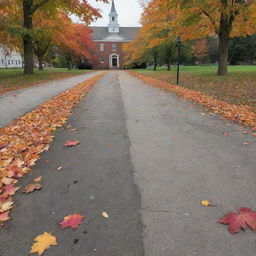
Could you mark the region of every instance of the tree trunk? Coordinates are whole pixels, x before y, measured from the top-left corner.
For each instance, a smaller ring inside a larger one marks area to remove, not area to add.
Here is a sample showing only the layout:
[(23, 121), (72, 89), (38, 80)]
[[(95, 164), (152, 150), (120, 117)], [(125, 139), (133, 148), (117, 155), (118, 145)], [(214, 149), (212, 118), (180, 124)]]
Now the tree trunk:
[(27, 31), (26, 35), (23, 37), (24, 55), (24, 74), (33, 74), (33, 54), (32, 37), (31, 32), (32, 34), (32, 12), (33, 0), (23, 0), (23, 9), (24, 21), (23, 26)]
[(43, 71), (43, 56), (38, 56), (39, 67), (39, 71)]
[(219, 51), (218, 68), (218, 72), (217, 74), (221, 76), (226, 75), (227, 75), (228, 69), (228, 61), (229, 43), (229, 38), (226, 34), (225, 31), (224, 33), (220, 33), (219, 40), (218, 53)]
[(167, 64), (167, 67), (168, 71), (171, 71), (171, 65), (170, 60)]
[(156, 71), (157, 69), (157, 63), (155, 59), (154, 60), (154, 66), (153, 70)]

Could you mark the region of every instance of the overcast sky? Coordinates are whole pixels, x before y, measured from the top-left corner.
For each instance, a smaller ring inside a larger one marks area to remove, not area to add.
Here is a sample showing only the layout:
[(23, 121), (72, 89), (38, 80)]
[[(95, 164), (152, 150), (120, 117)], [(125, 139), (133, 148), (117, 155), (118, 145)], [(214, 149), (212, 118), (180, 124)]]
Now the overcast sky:
[[(115, 0), (115, 4), (118, 15), (118, 21), (120, 26), (140, 26), (139, 21), (142, 10), (138, 2), (138, 0)], [(100, 2), (96, 2), (96, 0), (89, 0), (89, 3), (93, 6), (102, 10), (102, 14), (103, 18), (99, 19), (95, 22), (90, 25), (103, 26), (107, 26), (109, 21), (109, 17), (108, 16), (111, 8), (111, 4), (112, 0), (108, 1), (110, 2), (109, 4), (105, 4)]]

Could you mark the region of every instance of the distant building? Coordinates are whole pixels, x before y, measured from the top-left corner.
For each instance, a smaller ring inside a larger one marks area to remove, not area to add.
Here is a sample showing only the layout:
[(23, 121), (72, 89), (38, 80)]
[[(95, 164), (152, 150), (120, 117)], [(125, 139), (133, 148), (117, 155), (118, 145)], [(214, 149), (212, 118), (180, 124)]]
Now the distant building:
[(7, 47), (3, 45), (0, 45), (0, 68), (20, 68), (24, 65), (22, 65), (23, 61), (21, 56), (20, 53), (16, 52), (17, 51), (12, 51)]
[(108, 26), (102, 27), (95, 26), (91, 27), (93, 31), (93, 40), (96, 44), (97, 48), (96, 53), (94, 60), (92, 60), (93, 68), (102, 69), (115, 69), (122, 68), (124, 64), (124, 54), (122, 50), (122, 45), (133, 40), (134, 40), (140, 29), (140, 27), (120, 27), (118, 23), (118, 15), (115, 6), (114, 0), (112, 0), (112, 4), (111, 9), (109, 16), (109, 22)]

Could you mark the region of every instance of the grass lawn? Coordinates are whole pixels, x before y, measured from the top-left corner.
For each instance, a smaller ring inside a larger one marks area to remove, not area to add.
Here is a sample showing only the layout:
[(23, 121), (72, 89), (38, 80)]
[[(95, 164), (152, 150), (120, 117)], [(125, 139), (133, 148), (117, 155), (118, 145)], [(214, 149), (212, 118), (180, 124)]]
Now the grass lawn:
[(35, 85), (40, 83), (45, 82), (52, 80), (70, 77), (89, 72), (91, 70), (73, 70), (69, 71), (65, 68), (48, 68), (43, 71), (38, 71), (38, 69), (34, 69), (35, 74), (31, 75), (23, 75), (23, 69), (0, 69), (0, 95), (10, 91), (13, 91), (18, 89)]
[[(213, 65), (207, 65), (203, 66), (180, 66), (180, 86), (182, 86), (193, 90), (197, 90), (214, 97), (232, 104), (241, 105), (246, 105), (252, 108), (256, 113), (256, 66), (229, 66), (229, 74), (226, 76), (216, 76), (217, 66)], [(171, 71), (166, 71), (166, 68), (158, 68), (158, 71), (154, 71), (150, 68), (143, 70), (135, 70), (135, 71), (147, 76), (149, 76), (175, 84), (176, 82), (176, 67)]]

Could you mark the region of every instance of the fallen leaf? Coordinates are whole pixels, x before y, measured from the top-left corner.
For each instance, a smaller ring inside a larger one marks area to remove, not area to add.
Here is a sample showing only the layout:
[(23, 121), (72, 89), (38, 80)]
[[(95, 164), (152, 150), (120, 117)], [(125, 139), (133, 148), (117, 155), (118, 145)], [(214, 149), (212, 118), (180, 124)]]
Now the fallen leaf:
[(50, 246), (54, 246), (58, 244), (57, 243), (56, 237), (51, 235), (50, 233), (44, 232), (44, 234), (40, 235), (39, 235), (33, 240), (37, 241), (32, 245), (30, 252), (30, 254), (33, 253), (38, 253), (38, 255), (42, 255), (44, 252), (46, 250), (50, 248)]
[(56, 169), (59, 171), (63, 169), (64, 168), (61, 166)]
[(22, 192), (24, 193), (28, 193), (26, 194), (33, 192), (35, 190), (40, 190), (42, 186), (40, 184), (36, 183), (32, 183), (28, 185), (24, 188)]
[(42, 179), (42, 177), (40, 176), (34, 179), (35, 184), (36, 183), (40, 182)]
[(102, 212), (102, 216), (106, 218), (109, 218), (109, 214), (105, 212)]
[(0, 200), (0, 213), (4, 212), (12, 208), (13, 207), (13, 203), (15, 203), (11, 201), (5, 202), (1, 202)]
[(114, 145), (112, 143), (108, 143), (107, 145), (108, 147), (112, 147)]
[(6, 185), (9, 185), (13, 183), (13, 178), (12, 178), (5, 177), (1, 179), (1, 182)]
[(4, 222), (10, 219), (9, 215), (9, 211), (5, 211), (5, 212), (0, 213), (0, 222)]
[(5, 188), (4, 192), (1, 196), (1, 197), (6, 198), (7, 196), (11, 196), (15, 194), (18, 189), (19, 191), (20, 187), (16, 187), (12, 184), (5, 186)]
[(71, 227), (73, 229), (75, 229), (81, 224), (84, 217), (85, 216), (83, 216), (79, 214), (72, 214), (74, 215), (70, 215), (63, 218), (65, 219), (60, 223), (61, 225), (61, 229), (66, 229), (64, 228)]
[(205, 207), (210, 206), (215, 206), (213, 203), (207, 200), (203, 200), (202, 202), (201, 200), (201, 205), (203, 206), (207, 206)]
[(244, 230), (246, 230), (247, 225), (248, 226), (254, 231), (256, 230), (256, 211), (254, 211), (249, 208), (241, 208), (238, 210), (239, 214), (232, 212), (229, 213), (219, 220), (219, 223), (229, 225), (229, 231), (232, 233), (238, 233), (240, 230), (241, 227)]
[(81, 143), (78, 141), (65, 141), (67, 142), (63, 145), (66, 147), (72, 147), (77, 145)]
[(248, 146), (250, 144), (247, 142), (243, 142), (242, 145), (244, 146)]
[(223, 133), (224, 136), (229, 136), (229, 134), (227, 133)]

